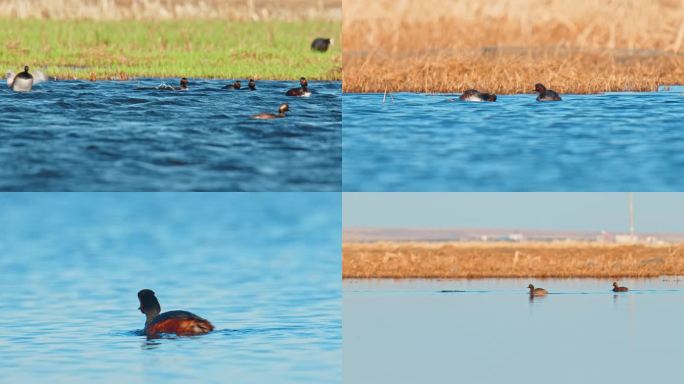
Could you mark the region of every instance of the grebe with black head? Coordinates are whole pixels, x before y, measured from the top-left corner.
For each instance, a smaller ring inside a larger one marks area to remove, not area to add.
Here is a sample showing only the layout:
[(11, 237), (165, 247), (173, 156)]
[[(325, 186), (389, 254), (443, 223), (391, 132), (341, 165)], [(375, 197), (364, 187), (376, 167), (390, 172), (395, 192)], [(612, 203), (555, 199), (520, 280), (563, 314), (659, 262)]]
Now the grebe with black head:
[(300, 87), (291, 89), (286, 92), (286, 96), (305, 97), (307, 97), (311, 95), (311, 93), (308, 88), (308, 83), (306, 79), (307, 78), (301, 77), (300, 80)]
[(139, 310), (146, 315), (146, 319), (144, 332), (149, 338), (163, 333), (181, 335), (199, 335), (208, 333), (213, 331), (214, 327), (209, 321), (190, 312), (178, 310), (161, 313), (161, 307), (153, 291), (148, 289), (144, 289), (138, 292), (138, 296), (140, 304)]
[(27, 92), (31, 91), (34, 81), (33, 76), (29, 72), (29, 66), (25, 66), (24, 71), (17, 74), (10, 80), (8, 76), (8, 84), (11, 89), (16, 92)]

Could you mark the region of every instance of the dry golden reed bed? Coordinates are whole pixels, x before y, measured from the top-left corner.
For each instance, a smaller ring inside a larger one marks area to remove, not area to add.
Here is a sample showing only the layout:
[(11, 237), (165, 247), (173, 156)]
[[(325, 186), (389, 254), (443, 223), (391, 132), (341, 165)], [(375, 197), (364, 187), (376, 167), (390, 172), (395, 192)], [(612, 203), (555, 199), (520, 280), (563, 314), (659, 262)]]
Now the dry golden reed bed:
[(313, 19), (334, 20), (339, 21), (341, 17), (342, 0), (0, 0), (0, 17), (56, 19), (127, 20), (211, 19), (244, 20), (277, 20), (292, 21)]
[(343, 243), (343, 278), (475, 278), (498, 277), (650, 277), (664, 275), (684, 275), (684, 244), (654, 245), (625, 245), (582, 242), (544, 243), (455, 243), (387, 242), (383, 243)]
[(656, 89), (659, 84), (684, 84), (684, 0), (494, 0), (482, 1), (460, 0), (379, 0), (372, 2), (361, 0), (345, 0), (343, 12), (344, 64), (344, 92), (414, 91), (425, 92), (459, 92), (469, 87), (500, 93), (531, 93), (534, 83), (541, 82), (563, 93), (588, 93), (630, 90), (644, 91)]

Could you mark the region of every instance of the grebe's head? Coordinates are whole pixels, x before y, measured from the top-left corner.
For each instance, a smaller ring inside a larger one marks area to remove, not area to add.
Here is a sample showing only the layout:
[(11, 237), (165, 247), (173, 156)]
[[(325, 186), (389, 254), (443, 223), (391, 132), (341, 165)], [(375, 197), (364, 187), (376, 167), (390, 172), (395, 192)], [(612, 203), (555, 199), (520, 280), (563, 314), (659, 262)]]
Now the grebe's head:
[[(180, 80), (180, 88), (183, 89), (187, 89), (188, 87), (188, 79), (184, 77)], [(152, 292), (152, 296), (153, 295), (155, 294), (151, 291), (149, 292)], [(140, 296), (140, 293), (139, 294)]]
[(255, 81), (254, 79), (250, 79), (248, 83), (248, 87), (252, 89), (255, 89), (256, 86)]
[(235, 86), (239, 87), (241, 86), (241, 82), (242, 81), (238, 80), (236, 81), (235, 82)]
[(24, 72), (28, 72), (29, 70), (29, 66), (26, 65), (24, 68)]
[(533, 290), (534, 288), (535, 287), (531, 284), (529, 284), (528, 287), (529, 289)]
[(545, 86), (539, 83), (538, 82), (535, 86), (535, 92), (544, 93), (546, 90)]
[(138, 309), (147, 316), (147, 320), (148, 322), (156, 316), (161, 312), (161, 308), (159, 302), (156, 297), (153, 291), (148, 289), (144, 289), (138, 292), (138, 297), (140, 302), (140, 306)]
[(306, 87), (308, 86), (308, 82), (307, 82), (306, 78), (302, 77), (300, 79), (300, 86), (302, 87)]
[(282, 114), (287, 111), (289, 111), (289, 105), (286, 103), (284, 103), (280, 105), (279, 110), (278, 110), (280, 114)]
[(618, 287), (618, 286), (617, 282), (614, 282), (613, 285), (613, 287)]

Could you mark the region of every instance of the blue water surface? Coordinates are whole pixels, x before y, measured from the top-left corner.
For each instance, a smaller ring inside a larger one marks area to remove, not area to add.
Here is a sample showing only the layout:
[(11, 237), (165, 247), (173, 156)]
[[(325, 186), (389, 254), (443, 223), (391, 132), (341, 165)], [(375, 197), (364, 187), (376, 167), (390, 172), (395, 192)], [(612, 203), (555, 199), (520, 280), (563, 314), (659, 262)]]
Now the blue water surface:
[(604, 191), (642, 190), (647, 191), (678, 191), (684, 189), (684, 179), (680, 176), (684, 165), (684, 96), (679, 88), (668, 88), (668, 92), (646, 93), (613, 93), (594, 95), (564, 95), (561, 103), (538, 103), (533, 95), (501, 95), (496, 103), (470, 103), (455, 101), (458, 95), (433, 95), (402, 93), (385, 96), (380, 94), (344, 94), (343, 99), (344, 128), (343, 133), (343, 190), (348, 191)]
[[(313, 93), (309, 98), (285, 97), (286, 90), (298, 86), (298, 82), (258, 81), (256, 92), (224, 90), (227, 81), (191, 79), (189, 91), (134, 90), (138, 87), (153, 87), (165, 82), (177, 86), (178, 79), (143, 79), (131, 81), (56, 81), (37, 84), (30, 93), (15, 93), (3, 86), (0, 90), (0, 190), (30, 191), (178, 191), (201, 190), (234, 191), (340, 191), (341, 185), (341, 82), (309, 82)], [(275, 113), (282, 102), (289, 103), (290, 111), (287, 118), (274, 120), (251, 120), (250, 115), (266, 112)]]
[[(24, 194), (0, 194), (0, 347), (2, 383), (341, 383), (341, 365), (340, 194), (269, 193), (255, 194), (199, 194), (177, 193), (149, 194)], [(211, 321), (217, 329), (210, 334), (192, 337), (170, 337), (148, 340), (141, 333), (145, 319), (138, 309), (137, 291), (143, 288), (154, 289), (164, 311), (180, 309), (190, 311)]]
[[(616, 294), (611, 291), (612, 279), (547, 279), (363, 280), (344, 280), (343, 317), (344, 326), (343, 367), (345, 384), (372, 384), (379, 383), (412, 384), (419, 383), (538, 384), (613, 383), (636, 384), (676, 380), (681, 374), (681, 347), (684, 343), (681, 325), (684, 318), (684, 279), (673, 277), (620, 280), (620, 284), (630, 288), (629, 292)], [(531, 299), (526, 288), (531, 283), (549, 290), (548, 296)]]

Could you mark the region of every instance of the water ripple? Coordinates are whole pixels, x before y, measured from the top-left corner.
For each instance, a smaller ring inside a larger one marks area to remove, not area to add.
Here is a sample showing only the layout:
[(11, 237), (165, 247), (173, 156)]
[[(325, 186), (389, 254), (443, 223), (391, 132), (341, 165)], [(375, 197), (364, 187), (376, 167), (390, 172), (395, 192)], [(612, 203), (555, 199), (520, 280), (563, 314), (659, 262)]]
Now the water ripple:
[[(256, 92), (222, 90), (225, 81), (194, 80), (188, 92), (135, 90), (136, 86), (157, 86), (161, 79), (144, 79), (136, 82), (100, 82), (66, 81), (42, 83), (29, 93), (14, 93), (6, 88), (0, 89), (0, 143), (0, 160), (5, 166), (0, 168), (0, 190), (68, 190), (90, 191), (113, 190), (292, 190), (333, 191), (341, 189), (341, 86), (339, 82), (310, 82), (314, 95), (308, 98), (286, 98), (284, 91), (294, 86), (292, 82), (260, 81)], [(274, 121), (251, 121), (250, 115), (262, 112), (275, 112), (281, 102), (289, 102), (291, 111), (287, 118)], [(267, 175), (252, 172), (264, 165), (275, 171)], [(182, 167), (193, 165), (191, 183)], [(44, 169), (51, 169), (46, 178), (40, 178)], [(218, 168), (214, 164), (235, 164)]]
[(563, 103), (538, 103), (532, 95), (501, 96), (497, 103), (466, 103), (449, 101), (450, 96), (399, 93), (382, 103), (383, 95), (348, 94), (343, 96), (344, 129), (343, 150), (343, 187), (349, 191), (473, 191), (522, 191), (533, 190), (556, 191), (605, 191), (624, 190), (671, 191), (684, 189), (684, 181), (678, 175), (684, 164), (684, 135), (681, 128), (684, 117), (684, 96), (671, 92), (652, 93), (620, 93), (596, 95), (565, 95)]

